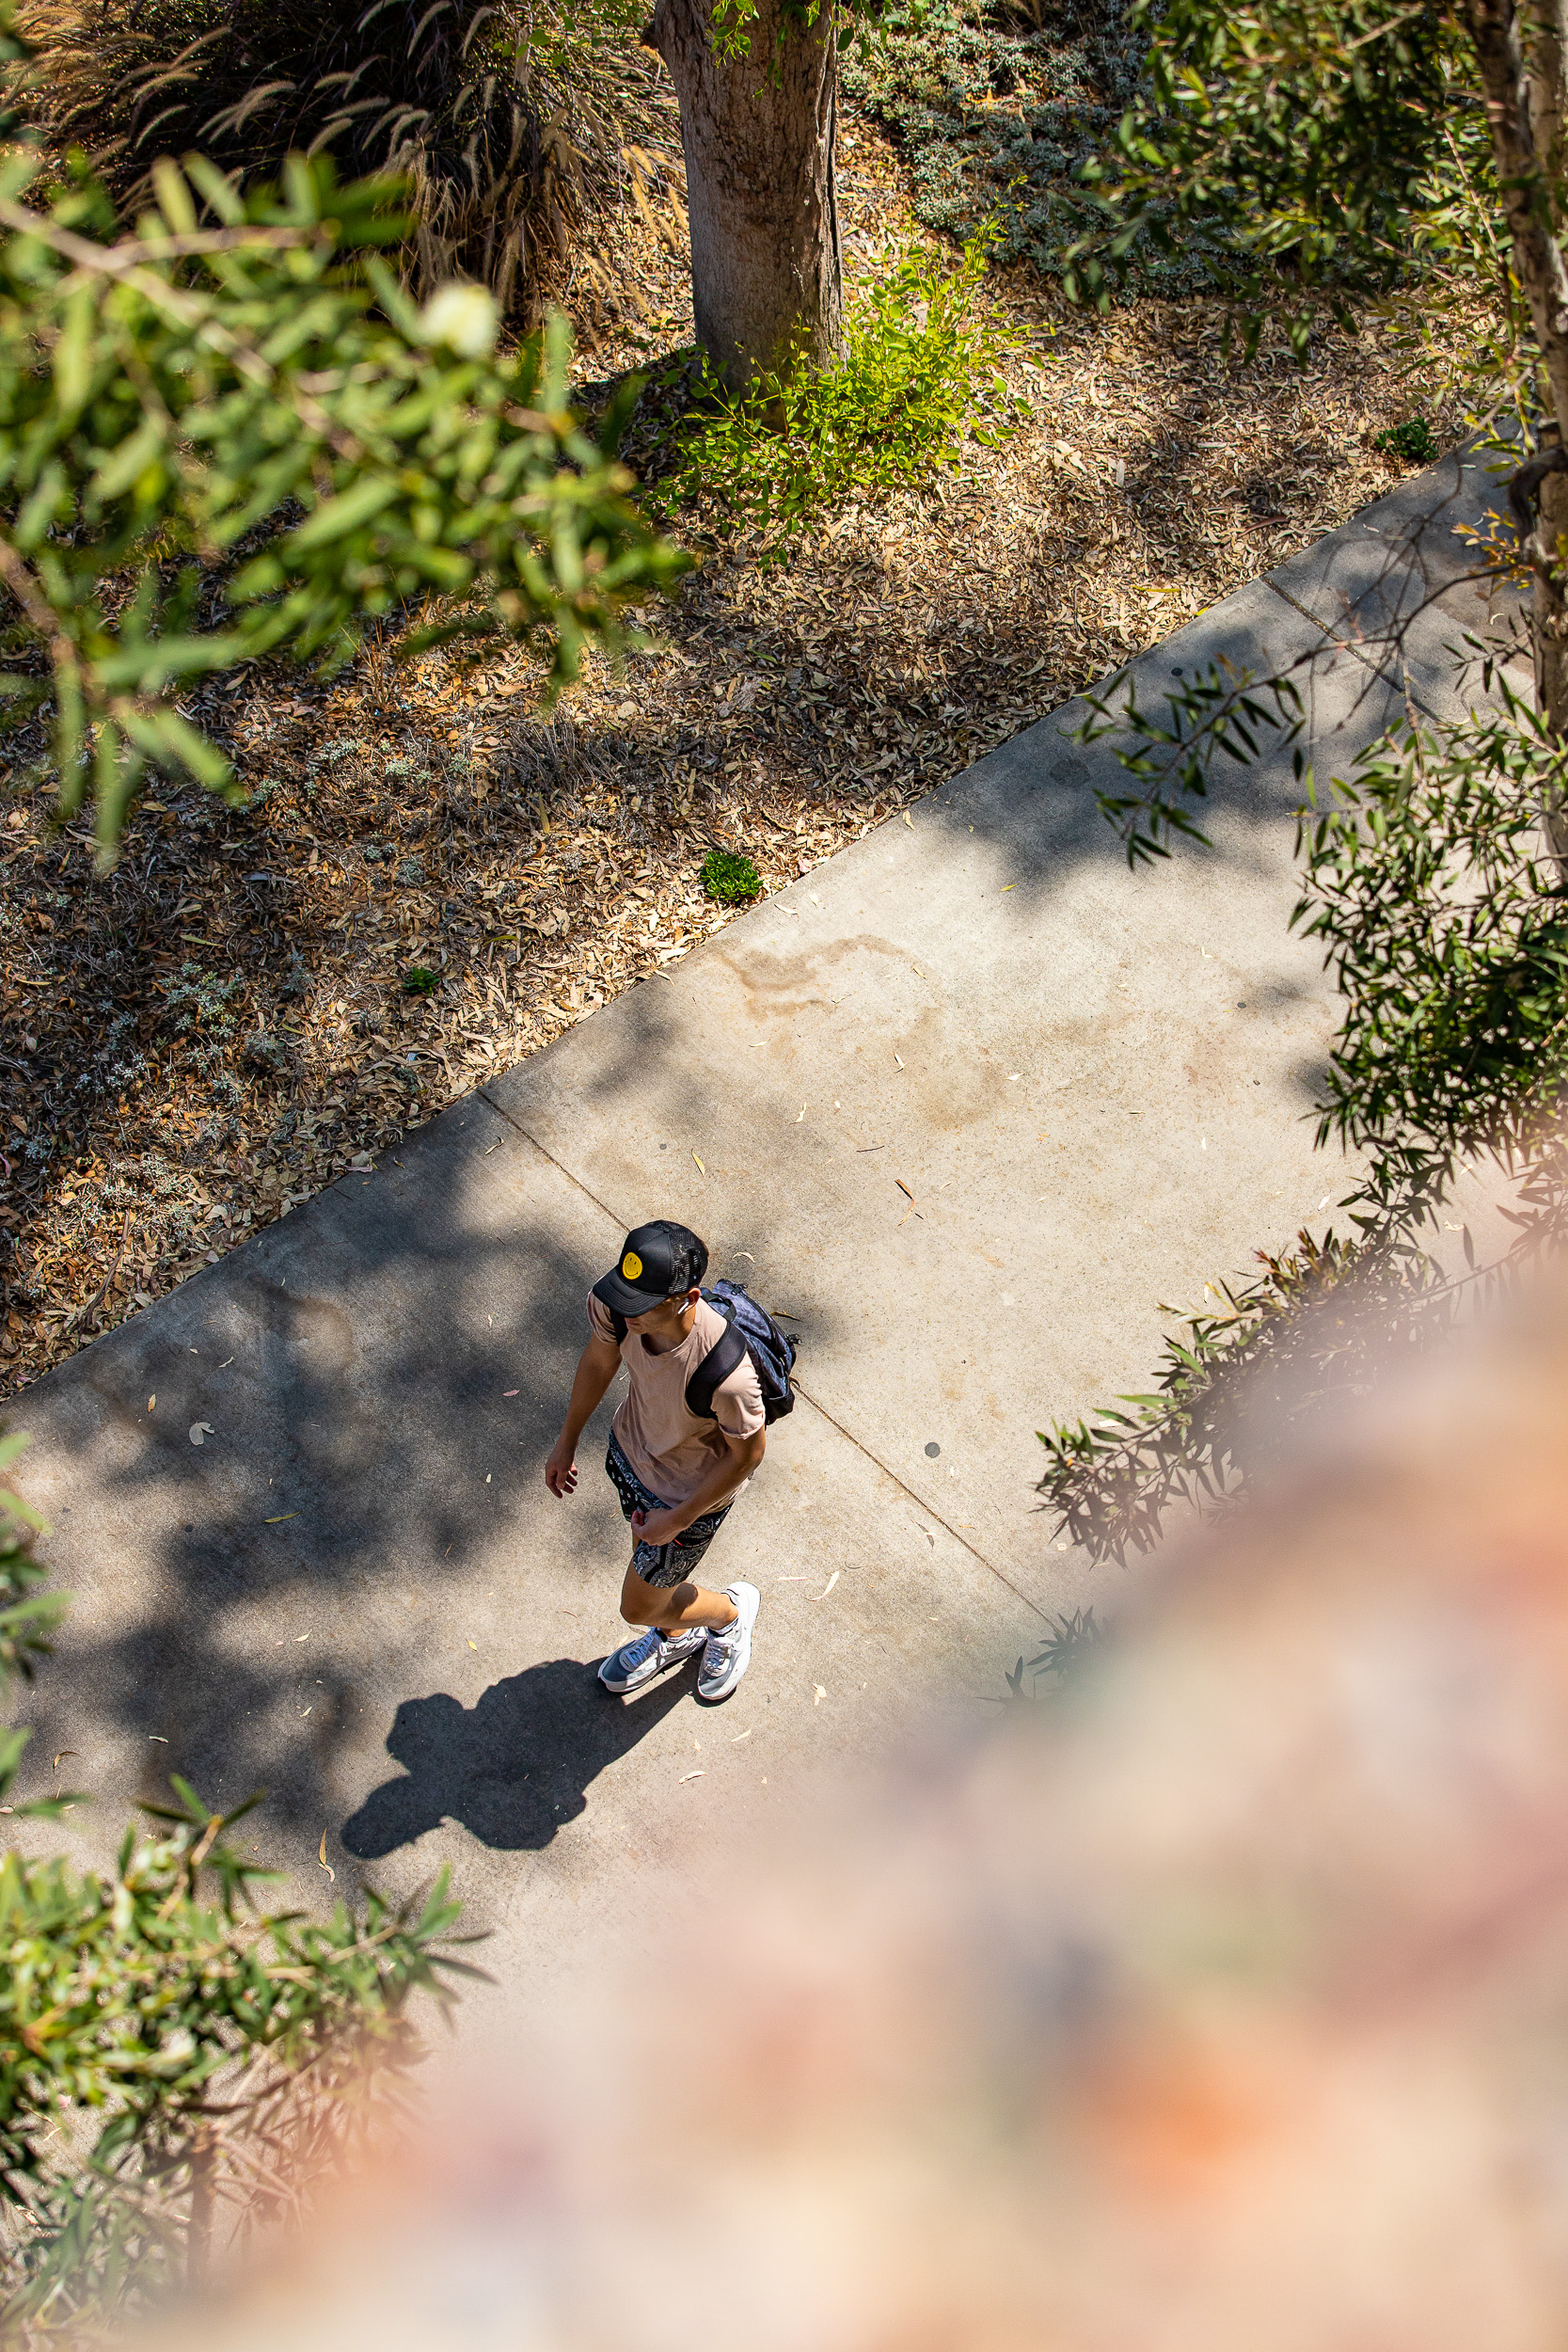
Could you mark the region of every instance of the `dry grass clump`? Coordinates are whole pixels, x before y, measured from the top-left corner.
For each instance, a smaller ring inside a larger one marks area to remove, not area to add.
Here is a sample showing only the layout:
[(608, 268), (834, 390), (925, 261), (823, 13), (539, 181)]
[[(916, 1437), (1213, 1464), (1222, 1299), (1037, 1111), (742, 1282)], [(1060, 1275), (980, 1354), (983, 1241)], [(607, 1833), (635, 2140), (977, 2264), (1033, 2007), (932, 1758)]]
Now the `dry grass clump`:
[[(808, 869), (1388, 487), (1399, 470), (1372, 441), (1411, 408), (1378, 333), (1326, 339), (1305, 374), (1270, 348), (1245, 368), (1221, 356), (1219, 320), (1198, 304), (1144, 305), (1103, 322), (1070, 313), (1023, 263), (997, 283), (1026, 341), (1015, 378), (1036, 410), (1026, 430), (922, 489), (847, 508), (805, 532), (786, 567), (759, 569), (744, 537), (713, 544), (671, 607), (644, 616), (663, 642), (618, 677), (595, 663), (551, 717), (542, 712), (540, 668), (515, 650), (466, 675), (446, 655), (400, 670), (374, 649), (329, 689), (252, 672), (201, 690), (196, 713), (229, 743), (253, 801), (230, 814), (197, 792), (153, 794), (132, 821), (118, 871), (95, 881), (87, 840), (48, 835), (44, 798), (14, 806), (0, 831), (0, 1211), (5, 1384), (17, 1388), (204, 1262), (735, 918), (702, 895), (701, 865), (715, 846), (749, 854), (769, 889)], [(627, 209), (615, 240), (623, 316), (599, 314), (601, 370), (690, 340), (689, 291), (667, 230)], [(842, 176), (847, 263), (863, 275), (912, 232), (908, 197), (885, 142), (860, 125), (845, 140)], [(439, 976), (428, 996), (403, 989), (414, 963)]]
[(623, 0), (594, 0), (554, 15), (506, 0), (436, 0), (422, 9), (393, 0), (226, 0), (214, 12), (186, 0), (25, 0), (22, 26), (39, 54), (28, 100), (53, 141), (87, 151), (128, 219), (150, 198), (150, 168), (158, 156), (200, 151), (245, 183), (276, 179), (289, 151), (332, 152), (345, 177), (392, 173), (405, 182), (412, 231), (402, 261), (416, 294), (453, 276), (483, 281), (518, 326), (531, 326), (584, 263), (595, 281), (608, 275), (587, 250), (635, 183), (642, 203), (658, 202), (665, 170), (658, 150), (679, 135), (656, 59), (634, 40)]

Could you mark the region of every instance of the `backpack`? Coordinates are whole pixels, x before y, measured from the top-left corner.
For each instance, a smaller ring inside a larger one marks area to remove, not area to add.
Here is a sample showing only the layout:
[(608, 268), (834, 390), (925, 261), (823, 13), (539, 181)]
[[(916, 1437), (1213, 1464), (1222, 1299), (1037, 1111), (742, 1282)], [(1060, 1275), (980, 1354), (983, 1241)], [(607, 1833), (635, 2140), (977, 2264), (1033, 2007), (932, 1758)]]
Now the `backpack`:
[[(792, 1411), (795, 1400), (789, 1377), (797, 1354), (797, 1343), (741, 1285), (721, 1279), (701, 1295), (723, 1316), (728, 1327), (692, 1373), (684, 1391), (687, 1408), (696, 1419), (713, 1418), (712, 1404), (715, 1391), (749, 1354), (758, 1375), (766, 1424), (769, 1426)], [(624, 1317), (612, 1313), (617, 1343), (625, 1341), (626, 1327)]]

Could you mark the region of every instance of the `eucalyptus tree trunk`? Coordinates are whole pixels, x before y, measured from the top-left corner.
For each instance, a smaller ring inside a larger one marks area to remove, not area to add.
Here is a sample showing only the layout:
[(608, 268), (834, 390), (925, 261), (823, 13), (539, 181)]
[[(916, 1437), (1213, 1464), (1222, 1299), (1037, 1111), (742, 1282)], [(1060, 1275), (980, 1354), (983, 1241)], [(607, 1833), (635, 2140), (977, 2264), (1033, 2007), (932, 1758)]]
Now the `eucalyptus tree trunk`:
[[(1476, 50), (1515, 270), (1538, 342), (1551, 414), (1539, 456), (1515, 477), (1516, 486), (1538, 503), (1535, 528), (1522, 534), (1525, 552), (1534, 573), (1534, 653), (1538, 704), (1555, 743), (1568, 748), (1568, 273), (1561, 248), (1565, 203), (1565, 126), (1568, 122), (1568, 0), (1470, 0), (1465, 1), (1465, 22)], [(1568, 887), (1568, 800), (1554, 790), (1543, 808), (1545, 830), (1564, 884)], [(1515, 513), (1526, 513), (1526, 499), (1515, 496)]]
[(739, 393), (758, 372), (787, 376), (798, 363), (821, 365), (842, 348), (842, 282), (834, 172), (837, 78), (833, 8), (827, 0), (810, 26), (782, 0), (760, 0), (742, 55), (722, 57), (714, 44), (713, 0), (658, 0), (648, 36), (667, 65), (678, 98), (687, 175), (696, 334), (725, 384)]

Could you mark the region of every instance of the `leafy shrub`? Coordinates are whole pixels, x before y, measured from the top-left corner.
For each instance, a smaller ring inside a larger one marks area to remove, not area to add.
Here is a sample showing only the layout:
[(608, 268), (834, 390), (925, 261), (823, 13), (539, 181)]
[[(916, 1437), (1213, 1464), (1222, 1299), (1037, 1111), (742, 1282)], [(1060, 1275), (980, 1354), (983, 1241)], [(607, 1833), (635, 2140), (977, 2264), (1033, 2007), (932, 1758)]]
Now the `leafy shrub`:
[(747, 903), (761, 895), (763, 885), (758, 870), (751, 860), (742, 854), (716, 849), (708, 853), (701, 870), (701, 879), (706, 897), (721, 904)]
[(1149, 40), (1141, 84), (1106, 152), (1085, 163), (1081, 174), (1101, 217), (1064, 258), (1064, 285), (1069, 296), (1104, 305), (1131, 270), (1161, 256), (1179, 267), (1197, 265), (1229, 300), (1250, 353), (1270, 313), (1286, 328), (1296, 358), (1304, 359), (1320, 313), (1352, 327), (1351, 297), (1389, 293), (1411, 266), (1416, 224), (1433, 199), (1434, 181), (1450, 183), (1457, 150), (1449, 124), (1475, 102), (1454, 85), (1455, 20), (1417, 18), (1395, 0), (1133, 0), (1132, 22)]
[(657, 103), (656, 61), (636, 43), (625, 0), (579, 0), (570, 8), (535, 10), (511, 0), (436, 0), (425, 8), (396, 0), (227, 0), (214, 11), (192, 0), (32, 0), (20, 21), (43, 61), (34, 105), (53, 138), (81, 147), (103, 176), (123, 220), (132, 220), (152, 195), (151, 166), (159, 156), (201, 151), (242, 184), (277, 179), (289, 152), (331, 153), (346, 175), (396, 174), (406, 185), (414, 228), (404, 255), (405, 278), (418, 296), (454, 276), (486, 284), (505, 313), (534, 325), (548, 295), (560, 292), (586, 228), (619, 199), (627, 171), (645, 170), (648, 158), (635, 146)]
[[(218, 2230), (283, 2218), (352, 2141), (363, 2144), (402, 2109), (402, 2083), (420, 2052), (406, 2011), (420, 1990), (450, 2008), (449, 1974), (478, 1974), (443, 1948), (457, 1915), (443, 1873), (427, 1899), (394, 1913), (372, 1894), (360, 1918), (341, 1902), (325, 1925), (291, 1914), (244, 1917), (252, 1890), (270, 1877), (225, 1840), (257, 1797), (217, 1816), (176, 1777), (174, 1804), (142, 1807), (164, 1826), (147, 1835), (127, 1830), (112, 1874), (6, 1851), (0, 1867), (0, 2340), (58, 2342), (73, 2319), (99, 2324), (199, 2273)], [(0, 1683), (32, 1673), (67, 1597), (40, 1590), (46, 1574), (31, 1552), (37, 1518), (14, 1494), (0, 1489)], [(0, 1798), (8, 1798), (29, 1734), (0, 1730)], [(4, 1807), (12, 1818), (55, 1819), (83, 1800), (66, 1793)], [(0, 1439), (0, 1471), (9, 1467), (25, 1439)]]
[(1374, 447), (1411, 465), (1422, 466), (1433, 462), (1438, 454), (1437, 444), (1428, 419), (1419, 416), (1380, 433), (1375, 437)]
[(1005, 437), (1027, 409), (1000, 373), (1005, 358), (1022, 339), (997, 318), (983, 295), (990, 231), (980, 231), (965, 245), (958, 269), (945, 267), (916, 248), (906, 252), (892, 271), (850, 306), (844, 359), (821, 371), (756, 377), (744, 398), (732, 397), (704, 359), (697, 421), (677, 468), (657, 491), (663, 500), (716, 506), (722, 516), (789, 532), (819, 509), (850, 494), (913, 485), (958, 459), (967, 434), (988, 445)]
[[(1085, 201), (1075, 177), (1078, 167), (1108, 140), (1134, 96), (1148, 41), (1132, 30), (1125, 0), (1022, 0), (1012, 9), (982, 5), (982, 0), (899, 0), (883, 15), (883, 38), (845, 56), (846, 88), (898, 141), (911, 172), (916, 215), (929, 227), (960, 240), (993, 220), (996, 258), (1006, 263), (1023, 258), (1051, 270), (1064, 244), (1086, 224)], [(1167, 263), (1148, 273), (1151, 290), (1170, 293), (1200, 274)]]

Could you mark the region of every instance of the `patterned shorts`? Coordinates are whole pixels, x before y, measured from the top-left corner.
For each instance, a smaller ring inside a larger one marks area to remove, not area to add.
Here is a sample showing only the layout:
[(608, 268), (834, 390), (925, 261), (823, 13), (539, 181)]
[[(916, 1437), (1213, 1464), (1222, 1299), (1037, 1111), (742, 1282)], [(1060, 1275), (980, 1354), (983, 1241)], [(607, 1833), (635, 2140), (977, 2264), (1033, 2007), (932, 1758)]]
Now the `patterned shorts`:
[[(733, 1505), (728, 1503), (693, 1520), (674, 1541), (660, 1547), (638, 1542), (630, 1564), (646, 1583), (660, 1589), (674, 1588), (691, 1576)], [(612, 1433), (606, 1455), (606, 1470), (617, 1491), (625, 1518), (629, 1521), (636, 1509), (649, 1514), (673, 1507), (653, 1493), (640, 1481)]]

